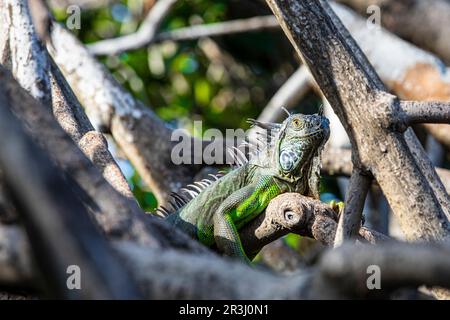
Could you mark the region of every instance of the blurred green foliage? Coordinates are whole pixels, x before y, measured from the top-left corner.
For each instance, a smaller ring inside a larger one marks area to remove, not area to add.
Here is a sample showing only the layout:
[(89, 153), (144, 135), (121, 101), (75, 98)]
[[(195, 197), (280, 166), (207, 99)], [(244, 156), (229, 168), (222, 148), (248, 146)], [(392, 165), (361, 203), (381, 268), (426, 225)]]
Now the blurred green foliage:
[[(194, 120), (203, 120), (202, 129), (216, 128), (222, 130), (229, 128), (247, 128), (246, 118), (256, 118), (264, 106), (278, 88), (296, 68), (297, 64), (289, 44), (279, 33), (266, 31), (255, 33), (226, 36), (211, 40), (205, 39), (193, 41), (156, 43), (147, 48), (127, 52), (119, 55), (100, 58), (117, 80), (135, 96), (149, 106), (163, 119), (174, 126), (187, 128), (194, 135), (201, 135), (203, 132), (194, 132), (192, 124)], [(74, 30), (82, 42), (90, 43), (135, 32), (151, 7), (154, 0), (125, 0), (113, 2), (111, 6), (81, 11), (81, 30)], [(161, 25), (161, 31), (166, 31), (194, 24), (211, 23), (268, 13), (267, 8), (253, 9), (256, 5), (250, 1), (244, 9), (244, 2), (224, 0), (179, 0)], [(134, 168), (124, 172), (132, 172), (127, 177), (140, 204), (145, 211), (153, 211), (158, 204), (151, 191), (143, 183)], [(300, 104), (298, 110), (306, 113), (316, 111), (320, 102), (315, 95), (310, 94)], [(64, 22), (67, 18), (67, 13), (63, 10), (55, 10), (54, 14), (57, 20)], [(327, 181), (323, 191), (335, 193), (337, 189), (334, 181)], [(289, 236), (286, 241), (294, 248), (298, 247), (298, 236)]]

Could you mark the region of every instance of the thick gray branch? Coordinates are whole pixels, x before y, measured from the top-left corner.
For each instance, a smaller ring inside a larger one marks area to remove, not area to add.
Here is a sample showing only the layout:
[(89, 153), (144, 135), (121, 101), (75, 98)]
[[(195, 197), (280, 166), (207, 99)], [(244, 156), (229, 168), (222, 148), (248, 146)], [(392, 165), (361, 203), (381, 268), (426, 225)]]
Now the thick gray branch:
[[(444, 67), (444, 63), (433, 55), (405, 41), (384, 29), (369, 28), (366, 20), (344, 6), (331, 2), (332, 8), (349, 30), (372, 64), (383, 81), (400, 99), (424, 101), (450, 101), (450, 84), (449, 69)], [(424, 124), (425, 128), (441, 143), (450, 149), (450, 125), (442, 124)], [(408, 15), (402, 17), (408, 19)], [(386, 17), (382, 13), (382, 18)]]
[[(322, 298), (337, 299), (373, 297), (389, 297), (391, 290), (403, 287), (416, 287), (424, 284), (450, 287), (450, 256), (448, 248), (438, 246), (394, 243), (383, 246), (351, 246), (346, 244), (335, 250), (329, 251), (320, 258), (318, 267), (307, 269), (298, 274), (290, 276), (282, 276), (257, 269), (252, 269), (239, 262), (221, 258), (195, 254), (183, 253), (173, 250), (156, 250), (138, 246), (129, 242), (118, 242), (113, 245), (139, 284), (146, 298), (151, 299), (318, 299)], [(383, 290), (368, 290), (366, 285), (367, 277), (367, 268), (371, 265), (377, 265), (382, 269), (381, 285)], [(19, 256), (20, 270), (23, 270), (23, 276), (29, 279), (34, 276), (28, 272), (33, 272), (26, 257), (29, 254), (26, 249), (14, 249)], [(16, 240), (24, 237), (20, 229), (8, 227), (9, 231), (2, 231), (6, 227), (0, 226), (0, 234), (14, 234)], [(10, 250), (4, 250), (6, 259), (0, 261), (0, 272), (5, 263), (11, 262)], [(24, 239), (16, 243), (25, 243)], [(149, 272), (149, 270), (158, 270), (158, 272)], [(17, 244), (11, 241), (11, 245)], [(9, 268), (15, 264), (9, 264)]]
[(448, 35), (450, 31), (447, 23), (450, 19), (450, 3), (445, 0), (434, 0), (430, 1), (416, 0), (337, 0), (354, 8), (364, 16), (374, 14), (374, 10), (367, 13), (369, 6), (379, 6), (381, 13), (380, 17), (382, 26), (397, 34), (401, 37), (429, 50), (436, 53), (448, 63), (450, 63), (450, 45), (448, 39)]
[[(438, 199), (427, 179), (428, 173), (434, 172), (434, 168), (423, 160), (419, 170), (417, 160), (411, 153), (403, 136), (390, 128), (390, 115), (395, 114), (399, 108), (396, 98), (389, 95), (373, 69), (356, 43), (329, 6), (328, 2), (307, 0), (303, 1), (290, 0), (286, 1), (267, 0), (288, 37), (309, 68), (324, 94), (343, 124), (350, 138), (358, 167), (371, 170), (387, 198), (393, 211), (406, 223), (402, 223), (403, 230), (409, 239), (442, 240), (450, 238), (448, 222), (441, 202), (446, 199)], [(418, 145), (417, 138), (411, 142)], [(444, 190), (441, 183), (440, 189)]]
[[(46, 293), (54, 297), (94, 299), (122, 298), (138, 298), (139, 294), (131, 278), (91, 220), (86, 209), (79, 200), (81, 190), (77, 190), (78, 186), (68, 177), (62, 174), (24, 131), (20, 122), (10, 111), (6, 94), (3, 90), (0, 94), (0, 134), (3, 138), (0, 150), (0, 166), (4, 174), (5, 180), (12, 194), (26, 228), (32, 250), (45, 286)], [(82, 290), (71, 290), (66, 284), (68, 267), (76, 264), (83, 272)]]
[(450, 124), (450, 102), (435, 102), (413, 101), (401, 101), (400, 106), (401, 110), (403, 113), (401, 116), (402, 120), (408, 125), (420, 123), (443, 123)]
[(12, 72), (14, 76), (24, 89), (25, 89), (35, 98), (39, 100), (45, 105), (51, 105), (51, 99), (50, 78), (48, 74), (49, 63), (46, 57), (45, 49), (40, 42), (35, 32), (32, 19), (29, 13), (28, 1), (12, 0), (3, 0), (5, 9), (2, 13), (5, 17), (3, 22), (9, 25), (9, 49), (11, 53), (12, 68)]
[[(274, 198), (269, 204), (264, 213), (253, 220), (240, 231), (240, 235), (246, 252), (251, 255), (256, 253), (264, 246), (289, 233), (294, 233), (315, 239), (325, 245), (332, 246), (335, 238), (338, 217), (336, 212), (327, 204), (315, 199), (303, 196), (297, 193), (285, 193)], [(379, 243), (388, 240), (388, 237), (365, 228), (359, 228), (360, 223), (356, 232), (359, 239), (372, 243)]]

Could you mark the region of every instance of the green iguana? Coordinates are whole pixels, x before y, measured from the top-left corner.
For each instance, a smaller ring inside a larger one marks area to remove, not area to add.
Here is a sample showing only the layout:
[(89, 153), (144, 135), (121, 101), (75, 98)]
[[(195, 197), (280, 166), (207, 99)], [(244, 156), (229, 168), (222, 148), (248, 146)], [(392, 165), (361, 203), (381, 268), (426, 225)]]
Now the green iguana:
[(241, 161), (245, 156), (241, 150), (235, 148), (235, 156), (241, 159), (239, 166), (222, 176), (218, 175), (212, 175), (215, 181), (205, 179), (182, 190), (186, 195), (172, 194), (173, 199), (170, 203), (174, 210), (169, 210), (163, 207), (158, 210), (166, 216), (167, 221), (208, 246), (216, 245), (218, 249), (227, 255), (241, 258), (250, 263), (242, 246), (238, 231), (241, 227), (264, 211), (270, 201), (279, 194), (286, 192), (295, 192), (314, 197), (319, 199), (320, 163), (320, 155), (324, 145), (329, 136), (329, 120), (320, 114), (308, 115), (298, 114), (290, 115), (281, 124), (265, 123), (250, 119), (251, 124), (264, 129), (266, 138), (263, 146), (247, 143), (247, 147), (256, 147), (257, 151), (247, 161)]

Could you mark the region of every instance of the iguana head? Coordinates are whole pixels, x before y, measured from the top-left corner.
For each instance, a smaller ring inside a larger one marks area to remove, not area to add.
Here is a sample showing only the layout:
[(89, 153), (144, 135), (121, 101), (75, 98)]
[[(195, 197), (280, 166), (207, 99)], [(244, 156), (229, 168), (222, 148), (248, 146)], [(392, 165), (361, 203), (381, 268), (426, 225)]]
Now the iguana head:
[(309, 115), (297, 114), (292, 114), (280, 126), (275, 140), (272, 146), (272, 165), (276, 171), (276, 176), (282, 180), (288, 183), (290, 190), (317, 198), (319, 197), (320, 167), (320, 157), (323, 147), (330, 135), (329, 120), (320, 114)]
[(283, 123), (280, 132), (278, 141), (277, 160), (280, 173), (287, 175), (299, 175), (304, 176), (303, 170), (308, 169), (309, 163), (328, 139), (329, 135), (329, 122), (327, 118), (317, 114), (311, 115), (295, 114), (288, 117)]

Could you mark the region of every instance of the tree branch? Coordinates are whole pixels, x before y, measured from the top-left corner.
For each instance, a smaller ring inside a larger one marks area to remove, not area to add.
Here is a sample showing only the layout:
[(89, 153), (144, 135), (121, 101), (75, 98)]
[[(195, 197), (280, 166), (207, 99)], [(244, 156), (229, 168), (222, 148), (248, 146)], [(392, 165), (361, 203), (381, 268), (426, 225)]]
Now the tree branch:
[[(334, 241), (338, 220), (337, 213), (327, 204), (315, 199), (303, 196), (297, 193), (285, 193), (274, 198), (269, 204), (265, 211), (240, 230), (240, 235), (245, 250), (250, 256), (259, 252), (264, 246), (289, 233), (293, 233), (312, 238), (317, 240), (323, 244), (328, 246), (332, 246)], [(385, 241), (389, 238), (366, 228), (358, 230), (360, 234), (359, 239), (372, 243)]]
[(448, 1), (444, 0), (423, 1), (413, 0), (404, 0), (400, 1), (390, 0), (337, 0), (354, 8), (365, 17), (369, 6), (379, 6), (381, 13), (381, 24), (386, 28), (397, 34), (401, 37), (417, 44), (418, 46), (426, 48), (436, 53), (448, 63), (450, 63), (450, 46), (448, 42), (448, 37), (449, 29), (446, 22), (450, 20), (450, 5)]
[[(63, 177), (59, 171), (33, 143), (23, 130), (20, 123), (8, 110), (8, 98), (3, 90), (0, 94), (0, 134), (3, 138), (0, 153), (0, 165), (4, 173), (5, 180), (13, 196), (20, 215), (24, 222), (33, 252), (33, 256), (36, 260), (46, 287), (47, 293), (54, 297), (94, 299), (117, 298), (137, 298), (139, 294), (126, 270), (113, 253), (108, 244), (93, 224), (88, 213), (78, 200), (79, 196), (74, 191), (78, 187), (67, 177)], [(71, 290), (66, 284), (68, 267), (72, 265), (79, 267), (83, 273), (82, 290)]]
[[(426, 177), (428, 173), (435, 172), (429, 163), (423, 161), (419, 170), (416, 160), (407, 147), (404, 137), (398, 133), (390, 130), (389, 123), (390, 116), (398, 111), (398, 100), (389, 94), (360, 49), (329, 6), (326, 1), (290, 1), (267, 0), (272, 9), (288, 37), (309, 68), (324, 94), (344, 126), (350, 138), (358, 167), (371, 171), (381, 187), (396, 215), (400, 218), (403, 230), (409, 239), (442, 240), (450, 238), (448, 223), (441, 201), (446, 199), (438, 199)], [(418, 144), (417, 139), (413, 139), (411, 144)]]
[(112, 39), (102, 40), (90, 45), (89, 48), (90, 53), (96, 55), (109, 55), (118, 54), (124, 51), (141, 48), (151, 42), (155, 36), (161, 23), (172, 7), (176, 2), (176, 0), (158, 0), (145, 19), (142, 23), (137, 32), (129, 35), (127, 35)]
[(36, 99), (40, 101), (45, 105), (51, 105), (51, 98), (50, 79), (47, 71), (49, 70), (49, 63), (46, 57), (45, 49), (40, 42), (34, 30), (33, 22), (28, 10), (28, 1), (12, 0), (4, 0), (5, 11), (1, 13), (5, 16), (3, 22), (9, 26), (10, 33), (9, 38), (9, 50), (11, 55), (12, 67), (12, 73), (23, 88), (29, 92)]
[[(356, 246), (345, 244), (337, 249), (329, 251), (322, 255), (317, 266), (303, 270), (301, 274), (287, 276), (250, 268), (234, 260), (188, 253), (181, 253), (174, 250), (153, 250), (128, 242), (115, 242), (114, 247), (140, 285), (146, 299), (328, 299), (342, 299), (376, 297), (381, 298), (388, 298), (393, 290), (404, 287), (416, 287), (424, 284), (450, 287), (450, 256), (448, 248), (436, 245), (393, 243), (387, 245), (373, 246), (360, 245)], [(367, 277), (367, 267), (371, 265), (378, 265), (382, 271), (381, 290), (368, 290), (366, 285)], [(28, 251), (15, 249), (18, 254), (27, 278), (34, 277), (27, 272), (34, 270), (26, 265)], [(0, 233), (5, 234), (2, 228), (7, 228), (9, 234), (16, 233), (16, 239), (24, 236), (19, 228), (0, 226)], [(9, 261), (9, 255), (1, 263)], [(148, 270), (158, 270), (158, 272), (148, 272)]]
[[(332, 8), (349, 30), (372, 64), (383, 81), (400, 99), (426, 101), (450, 101), (450, 93), (449, 68), (443, 68), (444, 63), (433, 55), (418, 48), (383, 29), (370, 29), (367, 25), (367, 21), (346, 7), (335, 3), (331, 2)], [(450, 150), (450, 125), (442, 124), (424, 124), (424, 126), (436, 139)]]
[(342, 213), (339, 218), (339, 222), (337, 228), (334, 243), (335, 248), (342, 245), (344, 241), (355, 237), (358, 233), (361, 226), (362, 218), (362, 213), (369, 188), (371, 184), (371, 178), (363, 173), (358, 169), (354, 169), (351, 176), (346, 196), (345, 205)]
[[(173, 30), (159, 33), (154, 40), (158, 42), (169, 40), (174, 41), (180, 41), (193, 40), (204, 37), (212, 37), (232, 34), (239, 33), (259, 31), (267, 29), (279, 29), (279, 25), (276, 19), (272, 16), (261, 16), (249, 18), (233, 20), (229, 21), (207, 24), (198, 25), (175, 29)], [(146, 45), (150, 43), (149, 41)]]
[(401, 101), (400, 106), (403, 113), (400, 118), (408, 125), (420, 123), (443, 123), (450, 124), (450, 103), (442, 102), (434, 102), (412, 101)]

